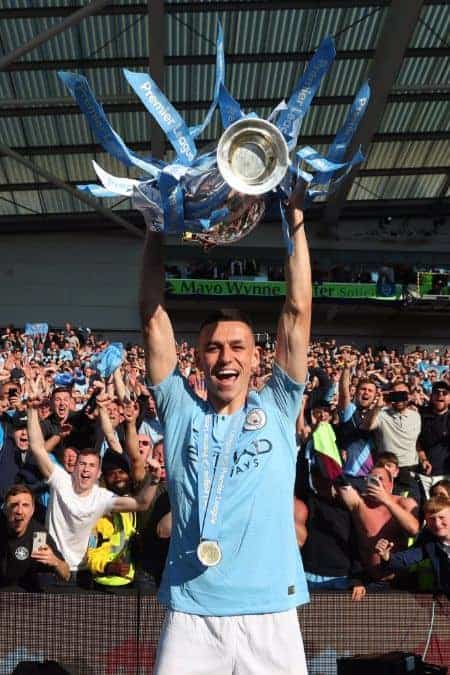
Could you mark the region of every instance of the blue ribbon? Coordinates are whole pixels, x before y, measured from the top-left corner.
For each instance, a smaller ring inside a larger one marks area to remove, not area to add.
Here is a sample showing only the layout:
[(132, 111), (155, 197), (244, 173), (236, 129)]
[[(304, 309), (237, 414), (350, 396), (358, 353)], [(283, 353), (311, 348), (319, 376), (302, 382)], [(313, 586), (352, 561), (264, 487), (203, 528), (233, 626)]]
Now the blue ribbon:
[(114, 157), (127, 166), (135, 165), (155, 177), (159, 175), (161, 166), (160, 160), (146, 161), (129, 149), (121, 138), (111, 126), (101, 105), (97, 102), (86, 78), (70, 72), (59, 71), (58, 76), (66, 86), (84, 114), (95, 137), (105, 150)]
[(219, 99), (220, 87), (224, 84), (225, 70), (224, 41), (222, 25), (219, 23), (218, 27), (216, 45), (215, 85), (214, 90), (213, 100), (207, 113), (202, 123), (194, 127), (190, 127), (189, 131), (191, 138), (195, 139), (203, 132), (210, 122), (217, 106)]
[(322, 41), (319, 47), (308, 64), (306, 70), (299, 80), (287, 104), (287, 108), (279, 113), (276, 123), (276, 125), (285, 136), (288, 142), (291, 147), (295, 145), (300, 129), (301, 121), (307, 112), (324, 76), (333, 62), (336, 54), (332, 37), (326, 37)]
[[(199, 473), (197, 481), (200, 539), (219, 541), (221, 503), (226, 486), (230, 478), (230, 462), (236, 443), (236, 437), (242, 429), (245, 418), (245, 409), (235, 414), (235, 418), (231, 421), (231, 425), (221, 451), (217, 456), (214, 450), (214, 441), (212, 432), (213, 412), (207, 412), (204, 417), (202, 435), (202, 447), (200, 451), (200, 460)], [(214, 455), (216, 460), (214, 465)]]
[(136, 73), (123, 68), (124, 75), (131, 86), (146, 108), (164, 131), (175, 150), (180, 163), (189, 166), (193, 163), (197, 153), (195, 143), (184, 120), (172, 105), (150, 76), (145, 73)]
[[(350, 110), (343, 124), (337, 133), (327, 154), (326, 160), (332, 163), (341, 163), (345, 156), (348, 147), (360, 122), (366, 111), (370, 98), (371, 91), (367, 81), (360, 88), (355, 97)], [(334, 181), (332, 180), (334, 174), (337, 169), (332, 168), (319, 170), (314, 177), (308, 192), (309, 197), (314, 201), (314, 196), (319, 196), (323, 198), (326, 194), (330, 194), (336, 190), (343, 178), (347, 175), (354, 165), (358, 164), (365, 159), (360, 147), (351, 160), (340, 166), (345, 168), (345, 172), (341, 177)]]
[(232, 96), (224, 85), (221, 85), (219, 95), (219, 107), (223, 126), (225, 129), (237, 120), (241, 119), (244, 115), (238, 103)]
[(107, 378), (114, 373), (123, 362), (125, 353), (122, 343), (112, 343), (103, 350), (90, 356), (90, 361), (91, 367), (99, 372), (103, 378)]
[(182, 188), (177, 178), (169, 173), (163, 171), (159, 177), (158, 184), (160, 190), (164, 215), (164, 231), (177, 232), (182, 232), (185, 230), (184, 223), (184, 198)]

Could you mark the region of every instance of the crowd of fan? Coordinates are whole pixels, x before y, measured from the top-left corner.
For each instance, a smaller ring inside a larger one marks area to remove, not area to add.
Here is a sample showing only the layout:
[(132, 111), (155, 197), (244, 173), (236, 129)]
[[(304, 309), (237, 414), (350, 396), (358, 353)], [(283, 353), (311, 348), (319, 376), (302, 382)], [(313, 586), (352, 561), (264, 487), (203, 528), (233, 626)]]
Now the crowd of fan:
[[(0, 505), (0, 585), (36, 590), (86, 587), (115, 593), (160, 583), (171, 534), (171, 511), (165, 480), (163, 432), (145, 376), (144, 352), (140, 346), (127, 344), (125, 361), (106, 379), (95, 369), (94, 356), (109, 346), (105, 338), (67, 324), (63, 329), (29, 337), (11, 326), (2, 331), (0, 347)], [(293, 509), (297, 536), (310, 589), (352, 589), (353, 599), (393, 586), (450, 593), (450, 349), (431, 351), (418, 348), (408, 353), (381, 347), (356, 348), (331, 341), (313, 341), (309, 351), (309, 380), (297, 422), (298, 460)], [(178, 366), (197, 396), (206, 398), (206, 384), (196, 365), (195, 348), (184, 341), (178, 345)], [(250, 386), (260, 388), (270, 376), (276, 347), (269, 338), (260, 347), (260, 363)]]

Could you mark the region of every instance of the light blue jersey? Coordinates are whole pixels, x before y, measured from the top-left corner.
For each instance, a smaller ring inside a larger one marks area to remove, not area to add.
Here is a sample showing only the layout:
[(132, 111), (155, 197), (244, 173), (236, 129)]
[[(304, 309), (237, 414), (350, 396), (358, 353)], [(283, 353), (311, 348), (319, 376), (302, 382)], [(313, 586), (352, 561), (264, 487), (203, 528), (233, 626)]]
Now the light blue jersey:
[[(164, 428), (165, 448), (165, 461), (173, 520), (171, 541), (159, 597), (174, 610), (201, 615), (222, 616), (279, 612), (307, 602), (309, 598), (294, 528), (293, 501), (296, 460), (295, 421), (299, 411), (304, 386), (293, 381), (276, 365), (272, 377), (255, 398), (246, 412), (246, 420), (236, 448), (232, 448), (230, 472), (221, 506), (219, 540), (223, 558), (216, 567), (205, 568), (197, 558), (196, 551), (200, 538), (197, 485), (205, 413), (213, 411), (210, 405), (197, 397), (177, 369), (160, 384), (152, 388), (157, 404), (159, 416)], [(235, 415), (213, 415), (212, 432), (212, 447), (219, 452), (233, 419)]]

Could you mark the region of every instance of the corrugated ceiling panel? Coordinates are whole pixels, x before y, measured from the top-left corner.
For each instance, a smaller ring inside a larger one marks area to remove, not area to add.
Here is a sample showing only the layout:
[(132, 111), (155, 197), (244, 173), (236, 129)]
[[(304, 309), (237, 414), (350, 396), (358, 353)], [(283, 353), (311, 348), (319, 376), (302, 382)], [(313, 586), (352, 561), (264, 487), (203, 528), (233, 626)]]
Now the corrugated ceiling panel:
[(424, 48), (446, 46), (446, 39), (448, 31), (449, 16), (448, 7), (445, 3), (440, 4), (423, 6), (421, 11), (420, 18), (413, 35), (410, 45), (410, 47), (426, 47)]
[(347, 111), (347, 106), (313, 106), (309, 111), (303, 120), (301, 128), (301, 133), (306, 134), (335, 134), (343, 122)]
[[(387, 14), (388, 8), (375, 7), (349, 8), (343, 11), (343, 15), (338, 31), (345, 31), (336, 37), (336, 45), (338, 50), (373, 49), (376, 47), (380, 29)], [(327, 10), (323, 10), (325, 15)]]
[[(12, 198), (17, 204), (18, 211), (19, 215), (28, 215), (34, 213), (40, 214), (46, 212), (45, 205), (37, 192), (29, 190), (31, 191), (12, 193)], [(15, 213), (14, 206), (9, 213)]]
[(387, 181), (384, 193), (384, 199), (417, 199), (430, 198), (438, 196), (440, 187), (442, 183), (442, 176), (390, 176)]
[(384, 188), (387, 181), (387, 177), (363, 177), (359, 176), (354, 180), (347, 200), (369, 200), (384, 199)]
[(20, 163), (15, 161), (12, 158), (6, 157), (3, 160), (3, 164), (4, 170), (8, 178), (8, 182), (13, 183), (33, 183), (37, 181), (35, 174), (30, 170)]
[(26, 145), (26, 143), (23, 132), (23, 128), (21, 124), (21, 120), (18, 118), (0, 118), (0, 137), (5, 144), (13, 147)]
[(425, 101), (427, 102), (393, 103), (388, 104), (386, 108), (378, 129), (379, 132), (404, 132), (431, 131), (444, 130), (448, 126), (448, 101)]
[(371, 63), (371, 60), (359, 59), (358, 60), (340, 61), (336, 61), (332, 66), (323, 80), (318, 92), (319, 95), (325, 95), (329, 96), (336, 95), (355, 95), (357, 91), (367, 77)]
[(405, 58), (394, 85), (394, 88), (400, 86), (402, 87), (409, 86), (416, 88), (420, 84), (426, 86), (427, 90), (433, 86), (439, 87), (448, 84), (448, 60), (444, 57), (424, 58), (426, 57)]
[(57, 117), (24, 117), (22, 120), (24, 131), (24, 135), (26, 139), (26, 145), (31, 147), (37, 145), (47, 145), (51, 147), (55, 147), (65, 142), (64, 138), (58, 131)]
[(0, 88), (1, 96), (3, 100), (7, 99), (11, 99), (15, 98), (15, 95), (11, 81), (11, 77), (10, 73), (0, 73)]
[[(5, 192), (0, 194), (0, 216), (6, 216), (17, 215), (18, 211), (12, 202), (15, 197), (9, 192)], [(1, 232), (1, 225), (0, 227), (0, 234)]]

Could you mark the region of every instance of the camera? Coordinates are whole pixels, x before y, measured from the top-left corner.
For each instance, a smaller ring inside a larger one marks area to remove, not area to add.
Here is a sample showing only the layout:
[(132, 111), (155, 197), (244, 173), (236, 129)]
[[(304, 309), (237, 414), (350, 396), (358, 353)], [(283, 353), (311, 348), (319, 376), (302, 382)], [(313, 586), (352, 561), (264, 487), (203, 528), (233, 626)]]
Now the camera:
[(387, 400), (392, 403), (407, 402), (409, 398), (409, 393), (406, 391), (395, 391), (387, 394)]

